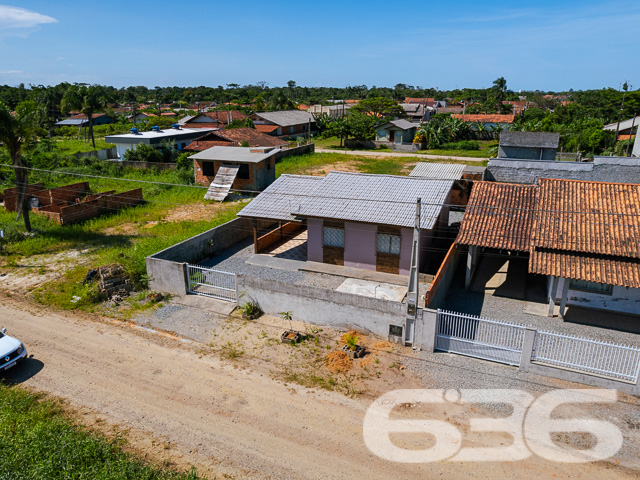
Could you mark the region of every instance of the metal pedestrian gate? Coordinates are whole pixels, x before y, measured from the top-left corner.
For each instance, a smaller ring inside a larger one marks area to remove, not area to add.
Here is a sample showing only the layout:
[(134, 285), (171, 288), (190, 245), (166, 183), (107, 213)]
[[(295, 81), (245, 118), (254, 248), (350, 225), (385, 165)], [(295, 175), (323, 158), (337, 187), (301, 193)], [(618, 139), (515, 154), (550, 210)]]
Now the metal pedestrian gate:
[(520, 365), (525, 327), (521, 325), (482, 318), (477, 316), (439, 310), (437, 310), (437, 319), (435, 349), (513, 365)]
[(222, 300), (233, 302), (237, 302), (238, 297), (237, 293), (236, 274), (227, 272), (210, 269), (200, 266), (187, 264), (188, 283), (189, 293), (199, 295), (207, 296)]

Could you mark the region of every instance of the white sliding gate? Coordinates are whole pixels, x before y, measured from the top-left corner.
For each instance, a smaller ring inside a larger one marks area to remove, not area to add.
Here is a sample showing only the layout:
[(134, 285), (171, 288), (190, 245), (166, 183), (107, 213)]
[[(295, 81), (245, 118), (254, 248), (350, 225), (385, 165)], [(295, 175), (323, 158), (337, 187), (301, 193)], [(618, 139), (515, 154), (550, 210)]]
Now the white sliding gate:
[(511, 365), (519, 365), (522, 352), (525, 326), (521, 325), (482, 318), (477, 316), (438, 310), (435, 349), (465, 355)]
[(188, 283), (189, 293), (194, 294), (212, 297), (218, 299), (233, 302), (237, 302), (238, 297), (237, 293), (236, 274), (227, 272), (210, 269), (200, 266), (187, 264)]

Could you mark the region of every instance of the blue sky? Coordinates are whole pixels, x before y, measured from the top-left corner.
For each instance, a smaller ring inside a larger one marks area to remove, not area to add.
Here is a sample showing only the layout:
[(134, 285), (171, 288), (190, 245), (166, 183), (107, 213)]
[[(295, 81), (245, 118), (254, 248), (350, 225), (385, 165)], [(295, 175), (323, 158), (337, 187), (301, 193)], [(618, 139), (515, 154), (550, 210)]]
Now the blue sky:
[(432, 1), (394, 2), (371, 0), (274, 2), (270, 1), (221, 2), (212, 0), (168, 1), (27, 0), (4, 3), (0, 0), (0, 84), (55, 84), (62, 81), (97, 83), (116, 86), (141, 85), (215, 86), (230, 83), (247, 84), (265, 80), (270, 86), (283, 86), (289, 79), (306, 86), (391, 86), (400, 83), (445, 89), (468, 87), (487, 88), (496, 77), (505, 76), (510, 89), (564, 90), (618, 87), (627, 79), (635, 89), (640, 88), (640, 2), (564, 1)]

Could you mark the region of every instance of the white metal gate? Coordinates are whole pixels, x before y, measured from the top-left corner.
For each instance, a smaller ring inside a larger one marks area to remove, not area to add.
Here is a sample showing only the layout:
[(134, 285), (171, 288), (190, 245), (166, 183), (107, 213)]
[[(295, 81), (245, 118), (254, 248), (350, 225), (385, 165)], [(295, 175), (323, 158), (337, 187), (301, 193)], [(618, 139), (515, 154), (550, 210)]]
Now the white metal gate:
[(227, 272), (210, 269), (200, 266), (187, 264), (187, 268), (189, 293), (194, 294), (207, 296), (231, 302), (237, 302), (237, 293), (236, 274)]
[(435, 349), (513, 365), (520, 365), (525, 327), (521, 325), (482, 318), (477, 316), (438, 310), (437, 319)]

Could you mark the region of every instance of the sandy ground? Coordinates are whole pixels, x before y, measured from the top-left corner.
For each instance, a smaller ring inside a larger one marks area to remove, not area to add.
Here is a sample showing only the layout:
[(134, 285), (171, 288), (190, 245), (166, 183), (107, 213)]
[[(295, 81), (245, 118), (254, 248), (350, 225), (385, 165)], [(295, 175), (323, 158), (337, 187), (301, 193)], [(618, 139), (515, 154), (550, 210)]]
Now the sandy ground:
[[(615, 461), (607, 463), (573, 465), (549, 463), (537, 457), (514, 463), (497, 462), (465, 463), (444, 462), (416, 465), (393, 463), (380, 459), (368, 451), (363, 442), (362, 419), (371, 399), (352, 399), (338, 393), (306, 388), (273, 380), (260, 366), (224, 361), (203, 351), (203, 345), (117, 321), (104, 321), (67, 313), (58, 314), (12, 299), (0, 298), (0, 319), (9, 332), (25, 341), (32, 358), (8, 374), (9, 379), (66, 399), (88, 418), (98, 414), (99, 422), (126, 430), (135, 449), (159, 460), (167, 460), (179, 466), (195, 464), (202, 473), (225, 478), (297, 479), (382, 478), (581, 478), (585, 479), (638, 478), (635, 473), (615, 465)], [(456, 424), (475, 413), (466, 406), (447, 404), (439, 414)], [(491, 444), (492, 438), (483, 436), (469, 444)]]

